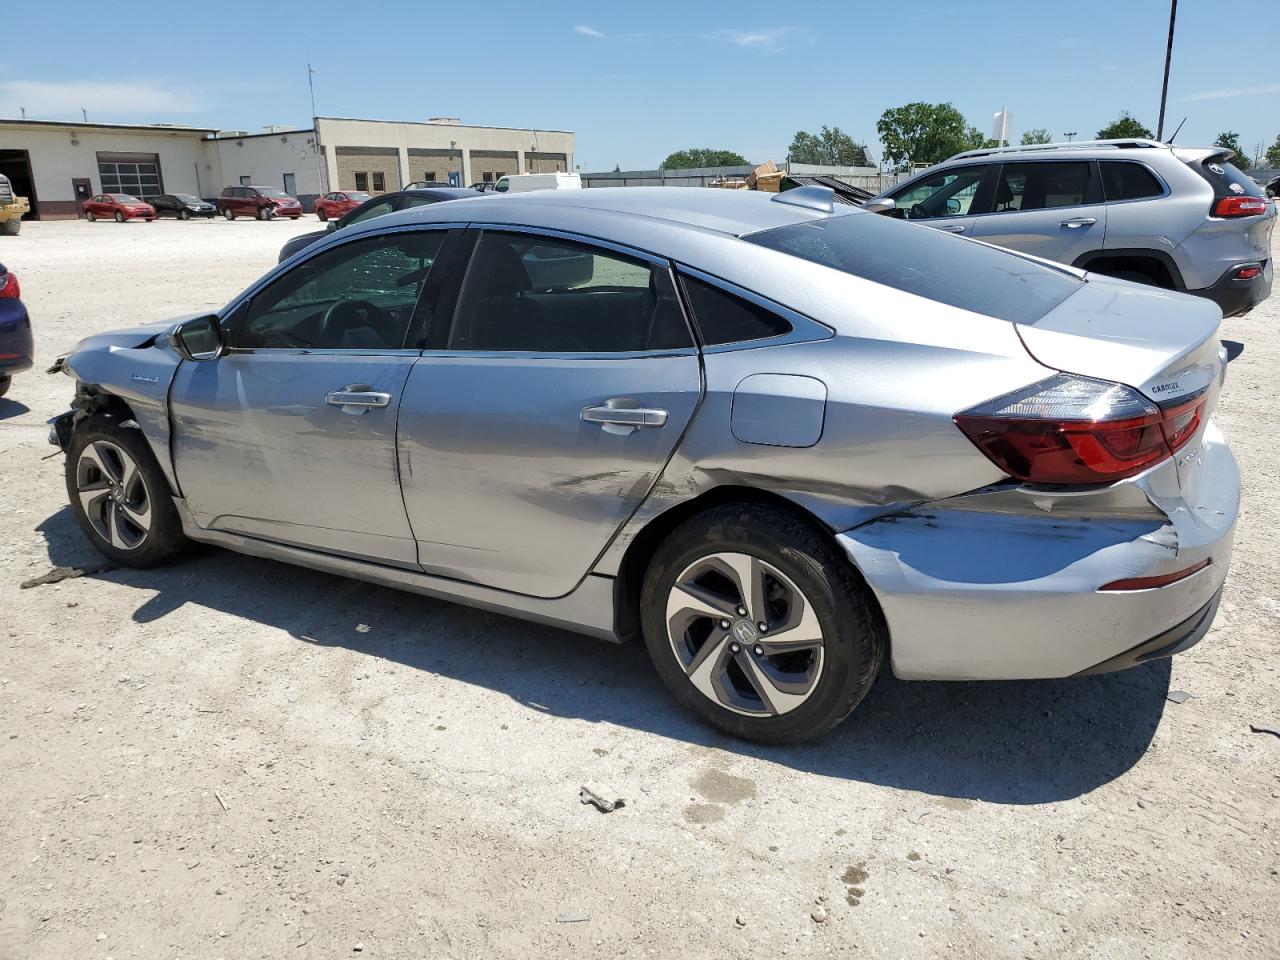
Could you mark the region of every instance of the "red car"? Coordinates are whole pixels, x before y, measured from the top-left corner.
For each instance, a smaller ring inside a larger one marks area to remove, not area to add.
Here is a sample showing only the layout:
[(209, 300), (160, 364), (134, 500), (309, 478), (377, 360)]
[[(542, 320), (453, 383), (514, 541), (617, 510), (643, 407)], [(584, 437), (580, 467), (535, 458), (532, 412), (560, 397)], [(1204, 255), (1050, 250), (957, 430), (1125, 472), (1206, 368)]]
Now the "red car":
[(315, 202), (315, 211), (320, 221), (326, 221), (331, 218), (338, 218), (351, 211), (361, 204), (371, 199), (371, 195), (365, 191), (349, 190), (342, 190), (328, 193)]
[(217, 207), (226, 219), (233, 220), (237, 216), (250, 216), (262, 220), (269, 220), (275, 217), (287, 217), (293, 220), (299, 219), (303, 211), (299, 201), (282, 190), (272, 186), (250, 186), (226, 187), (217, 199)]
[(157, 219), (157, 212), (150, 204), (133, 196), (124, 194), (101, 194), (82, 202), (82, 208), (89, 222), (101, 218), (113, 218), (117, 222), (138, 218), (153, 221)]

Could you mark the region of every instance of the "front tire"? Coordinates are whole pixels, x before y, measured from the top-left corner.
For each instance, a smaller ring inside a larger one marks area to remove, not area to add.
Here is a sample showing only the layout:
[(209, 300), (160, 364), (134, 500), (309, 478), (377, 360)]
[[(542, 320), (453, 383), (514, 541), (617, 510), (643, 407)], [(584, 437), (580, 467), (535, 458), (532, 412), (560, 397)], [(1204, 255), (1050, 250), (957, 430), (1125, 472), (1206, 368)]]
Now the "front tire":
[(224, 217), (228, 221), (233, 221), (235, 218), (235, 214), (233, 210), (229, 208), (224, 208), (222, 212)]
[(0, 376), (0, 397), (6, 396), (11, 386), (12, 380), (11, 376), (6, 375), (4, 376)]
[(79, 526), (95, 548), (113, 562), (130, 567), (153, 567), (170, 559), (188, 544), (166, 479), (138, 428), (123, 426), (113, 417), (99, 415), (87, 419), (77, 426), (67, 447), (65, 476), (69, 498)]
[(183, 221), (189, 220), (191, 215), (189, 211), (185, 210), (181, 210), (178, 214), (178, 218)]
[(125, 220), (125, 218), (121, 211), (117, 211), (114, 215), (115, 222), (119, 223), (123, 223)]
[(326, 222), (328, 218), (327, 212), (322, 208), (315, 211), (320, 222)]
[(887, 630), (875, 599), (848, 560), (818, 528), (779, 509), (755, 505), (727, 505), (692, 518), (671, 533), (654, 554), (642, 584), (641, 617), (646, 646), (660, 676), (677, 701), (715, 727), (733, 736), (770, 744), (796, 743), (822, 735), (844, 719), (866, 695), (879, 671), (886, 647)]
[(258, 212), (258, 219), (261, 221), (268, 221), (274, 218), (274, 210), (270, 207), (261, 207)]
[(89, 222), (96, 222), (96, 214), (91, 211), (86, 212), (86, 217)]
[(16, 236), (20, 234), (22, 220), (19, 218), (5, 221), (0, 221), (0, 235), (11, 236)]

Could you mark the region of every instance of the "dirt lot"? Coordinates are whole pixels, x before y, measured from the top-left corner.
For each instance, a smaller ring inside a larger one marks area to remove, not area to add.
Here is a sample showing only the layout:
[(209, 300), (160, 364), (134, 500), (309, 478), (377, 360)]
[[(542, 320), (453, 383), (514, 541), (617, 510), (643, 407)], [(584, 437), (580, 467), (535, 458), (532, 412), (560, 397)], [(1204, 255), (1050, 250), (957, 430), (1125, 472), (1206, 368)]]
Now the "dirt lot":
[[(638, 646), (615, 647), (485, 613), (215, 550), (157, 572), (117, 570), (30, 589), (18, 585), (57, 566), (96, 560), (67, 509), (60, 454), (49, 459), (45, 420), (66, 408), (72, 382), (32, 371), (0, 403), (0, 850), (0, 958), (505, 958), (857, 956), (887, 957), (1276, 958), (1280, 946), (1280, 737), (1249, 732), (1250, 722), (1280, 726), (1275, 642), (1280, 621), (1280, 413), (1280, 297), (1223, 331), (1245, 349), (1232, 364), (1219, 417), (1243, 466), (1245, 493), (1232, 576), (1213, 633), (1178, 660), (1099, 678), (1015, 684), (908, 684), (884, 676), (865, 705), (831, 738), (803, 749), (762, 749), (723, 739), (674, 711)], [(18, 274), (36, 326), (41, 367), (87, 333), (219, 306), (271, 264), (284, 239), (318, 224), (314, 223), (34, 223), (0, 245), (0, 258)], [(628, 802), (607, 816), (578, 802), (583, 783)], [(1179, 705), (1165, 700), (1171, 688), (1194, 695)]]

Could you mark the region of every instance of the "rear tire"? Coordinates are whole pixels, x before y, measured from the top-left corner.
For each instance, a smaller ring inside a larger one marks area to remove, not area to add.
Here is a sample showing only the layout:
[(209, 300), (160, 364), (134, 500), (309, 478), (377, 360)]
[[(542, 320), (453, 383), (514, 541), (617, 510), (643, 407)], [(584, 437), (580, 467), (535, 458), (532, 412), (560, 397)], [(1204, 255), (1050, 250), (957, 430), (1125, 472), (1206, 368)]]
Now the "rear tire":
[(1150, 286), (1159, 286), (1154, 279), (1147, 275), (1136, 271), (1126, 270), (1122, 270), (1107, 275), (1115, 278)]
[(4, 376), (0, 376), (0, 397), (6, 396), (11, 386), (12, 380), (11, 376), (6, 375)]
[(152, 567), (171, 559), (188, 544), (167, 481), (139, 428), (123, 426), (113, 417), (98, 415), (85, 420), (75, 428), (66, 451), (65, 477), (70, 502), (78, 523), (93, 546), (110, 560), (128, 567)]
[(887, 645), (887, 629), (873, 595), (846, 558), (817, 527), (782, 510), (766, 506), (741, 504), (718, 507), (684, 522), (658, 547), (646, 572), (641, 590), (641, 619), (646, 646), (659, 675), (678, 703), (730, 735), (769, 744), (795, 743), (822, 735), (844, 719), (862, 701), (878, 674)]
[(96, 215), (91, 211), (86, 212), (86, 217), (89, 222), (96, 222)]
[(125, 222), (125, 218), (121, 211), (117, 211), (114, 215), (114, 219), (116, 223), (121, 223)]
[(325, 210), (321, 208), (316, 210), (317, 217), (321, 222), (325, 222), (328, 220), (328, 216)]
[(20, 218), (16, 218), (8, 221), (0, 221), (0, 235), (11, 236), (17, 236), (20, 232), (22, 222)]

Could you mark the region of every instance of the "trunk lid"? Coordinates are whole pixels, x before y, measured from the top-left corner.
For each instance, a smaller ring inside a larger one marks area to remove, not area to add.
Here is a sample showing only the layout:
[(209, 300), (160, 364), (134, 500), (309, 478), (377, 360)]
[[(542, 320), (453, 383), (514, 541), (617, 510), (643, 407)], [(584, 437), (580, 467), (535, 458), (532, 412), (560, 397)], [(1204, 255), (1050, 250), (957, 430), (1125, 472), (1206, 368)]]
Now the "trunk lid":
[(1063, 372), (1122, 383), (1134, 388), (1161, 407), (1171, 407), (1202, 392), (1206, 396), (1201, 425), (1196, 435), (1176, 453), (1179, 478), (1184, 494), (1193, 486), (1199, 462), (1198, 453), (1206, 423), (1214, 410), (1225, 373), (1225, 354), (1218, 336), (1222, 312), (1210, 300), (1091, 274), (1082, 288), (1036, 322), (1016, 324), (1025, 347), (1039, 363)]

